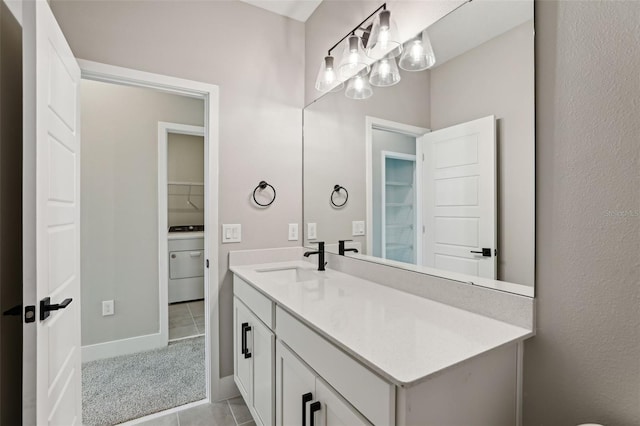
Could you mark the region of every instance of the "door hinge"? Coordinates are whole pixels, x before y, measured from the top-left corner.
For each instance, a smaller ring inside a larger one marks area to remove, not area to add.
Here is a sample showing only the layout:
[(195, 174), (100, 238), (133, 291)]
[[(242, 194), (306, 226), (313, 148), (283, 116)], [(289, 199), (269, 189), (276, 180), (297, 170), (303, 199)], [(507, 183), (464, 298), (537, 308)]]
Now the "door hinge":
[(498, 256), (498, 252), (497, 248), (495, 249), (494, 250), (494, 256), (497, 257)]
[(426, 229), (424, 225), (422, 227), (422, 233), (424, 234), (426, 231)]
[(207, 269), (208, 267), (209, 269), (209, 259), (206, 259), (205, 265)]
[(35, 305), (29, 305), (25, 307), (25, 311), (24, 318), (25, 323), (31, 323), (35, 322), (36, 314), (36, 309)]
[(425, 157), (423, 152), (422, 157), (422, 161), (424, 162), (425, 161)]

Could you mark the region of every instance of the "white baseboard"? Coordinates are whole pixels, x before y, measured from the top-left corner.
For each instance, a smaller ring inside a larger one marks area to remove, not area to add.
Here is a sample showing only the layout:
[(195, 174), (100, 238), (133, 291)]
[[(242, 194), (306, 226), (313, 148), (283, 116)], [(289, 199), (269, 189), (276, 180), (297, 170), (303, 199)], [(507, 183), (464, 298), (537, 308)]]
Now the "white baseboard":
[(81, 362), (85, 362), (117, 356), (136, 353), (166, 346), (168, 343), (161, 333), (151, 334), (113, 341), (84, 346), (81, 347)]

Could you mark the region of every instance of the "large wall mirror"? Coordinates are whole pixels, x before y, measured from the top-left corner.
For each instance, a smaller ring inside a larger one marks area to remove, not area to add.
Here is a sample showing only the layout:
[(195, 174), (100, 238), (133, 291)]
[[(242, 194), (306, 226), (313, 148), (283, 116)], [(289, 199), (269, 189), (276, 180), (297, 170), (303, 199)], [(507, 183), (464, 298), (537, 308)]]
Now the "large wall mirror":
[(339, 240), (353, 240), (347, 244), (358, 251), (345, 254), (366, 261), (380, 262), (444, 277), (533, 296), (535, 240), (535, 154), (534, 42), (533, 1), (469, 1), (425, 29), (423, 40), (430, 40), (435, 60), (433, 67), (420, 71), (400, 71), (401, 81), (390, 87), (373, 87), (373, 96), (360, 100), (346, 98), (344, 90), (325, 94), (304, 109), (304, 244), (311, 247), (315, 241), (325, 241), (328, 250), (337, 251)]

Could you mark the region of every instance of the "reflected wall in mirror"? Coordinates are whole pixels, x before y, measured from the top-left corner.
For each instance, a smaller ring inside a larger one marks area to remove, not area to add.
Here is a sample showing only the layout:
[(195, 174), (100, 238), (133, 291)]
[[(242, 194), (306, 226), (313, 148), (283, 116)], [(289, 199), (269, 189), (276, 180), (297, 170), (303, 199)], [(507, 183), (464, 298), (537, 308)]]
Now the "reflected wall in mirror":
[[(356, 257), (419, 270), (431, 274), (493, 287), (493, 279), (519, 284), (511, 287), (524, 294), (533, 295), (535, 234), (534, 42), (533, 1), (480, 1), (465, 4), (425, 29), (433, 48), (437, 63), (428, 70), (417, 72), (401, 71), (401, 82), (392, 87), (374, 88), (374, 96), (365, 100), (350, 100), (341, 92), (327, 94), (304, 108), (304, 201), (305, 245), (325, 240), (328, 249), (337, 248), (337, 240), (350, 240), (359, 251)], [(329, 200), (335, 184), (344, 187), (349, 193), (348, 203), (337, 209)], [(309, 224), (315, 224), (315, 238), (309, 238)]]

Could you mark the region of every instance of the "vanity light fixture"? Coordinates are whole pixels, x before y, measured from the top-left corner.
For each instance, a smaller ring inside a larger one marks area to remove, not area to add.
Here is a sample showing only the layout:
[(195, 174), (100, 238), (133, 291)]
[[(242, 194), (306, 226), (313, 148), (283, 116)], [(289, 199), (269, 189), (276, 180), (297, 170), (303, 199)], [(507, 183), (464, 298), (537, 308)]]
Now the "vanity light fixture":
[(334, 65), (334, 57), (329, 54), (323, 59), (316, 81), (315, 87), (318, 91), (325, 92), (336, 92), (341, 90), (344, 86), (343, 81), (339, 80)]
[(395, 58), (390, 55), (381, 59), (374, 64), (369, 79), (371, 85), (379, 87), (387, 87), (392, 86), (400, 82), (401, 78), (396, 62)]
[(361, 100), (366, 99), (372, 96), (373, 92), (371, 86), (367, 77), (366, 72), (361, 72), (349, 80), (345, 93), (346, 97), (357, 100)]
[(387, 56), (395, 58), (402, 53), (403, 47), (399, 37), (397, 26), (391, 16), (391, 12), (385, 8), (375, 18), (373, 24), (368, 43), (366, 52), (369, 57), (375, 60), (379, 60)]
[(412, 39), (407, 42), (399, 62), (400, 68), (407, 71), (420, 71), (432, 68), (436, 61), (434, 52), (429, 38), (425, 30)]
[(340, 77), (344, 79), (348, 79), (362, 72), (368, 73), (370, 69), (363, 47), (362, 38), (352, 33), (347, 39), (343, 49), (343, 53), (340, 61), (339, 70)]
[[(364, 49), (372, 28), (372, 24), (365, 28), (363, 25), (379, 12), (386, 10), (386, 3), (379, 7), (359, 24), (343, 37), (329, 49), (321, 64), (316, 80), (315, 87), (320, 92), (338, 91), (344, 87), (344, 81), (358, 76), (364, 72), (365, 74), (369, 72), (371, 59), (366, 56)], [(344, 42), (343, 52), (338, 67), (335, 66), (335, 59), (332, 55), (332, 51), (343, 43)], [(356, 31), (362, 31), (363, 37), (357, 36)]]

